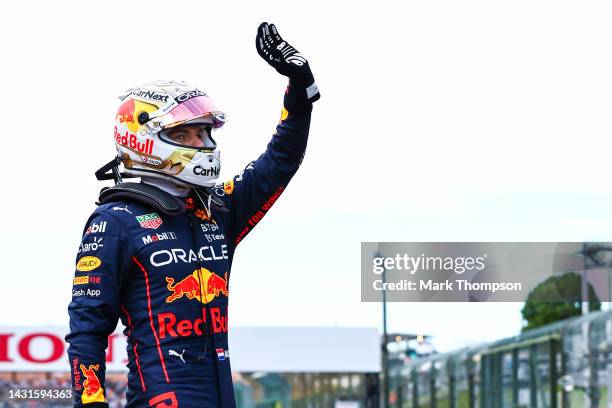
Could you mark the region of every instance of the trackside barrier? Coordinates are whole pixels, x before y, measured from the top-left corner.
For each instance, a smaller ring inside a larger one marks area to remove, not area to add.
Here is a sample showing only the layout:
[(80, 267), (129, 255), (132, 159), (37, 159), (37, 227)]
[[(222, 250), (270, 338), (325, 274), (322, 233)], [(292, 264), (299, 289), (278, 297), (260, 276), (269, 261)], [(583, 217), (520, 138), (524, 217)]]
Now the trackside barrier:
[(415, 408), (574, 408), (612, 407), (612, 311), (605, 311), (567, 320), (529, 331), (517, 336), (490, 343), (477, 345), (452, 352), (414, 360), (393, 370), (391, 375), (392, 397), (388, 407)]

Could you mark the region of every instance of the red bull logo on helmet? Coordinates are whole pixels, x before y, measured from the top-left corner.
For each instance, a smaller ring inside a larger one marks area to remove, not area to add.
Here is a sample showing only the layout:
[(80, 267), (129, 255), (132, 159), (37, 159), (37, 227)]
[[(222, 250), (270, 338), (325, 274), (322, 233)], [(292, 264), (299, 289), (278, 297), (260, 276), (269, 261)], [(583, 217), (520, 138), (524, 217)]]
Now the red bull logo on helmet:
[(117, 113), (116, 118), (120, 123), (131, 122), (129, 123), (134, 123), (134, 119), (135, 101), (132, 99), (130, 99), (125, 102), (121, 104), (119, 108)]
[(80, 363), (80, 368), (85, 378), (83, 385), (84, 388), (81, 397), (82, 403), (86, 404), (94, 402), (105, 402), (104, 393), (100, 382), (97, 376), (96, 372), (99, 368), (99, 364), (92, 364), (87, 367)]
[(122, 132), (125, 128), (134, 134), (140, 126), (140, 124), (137, 120), (139, 114), (143, 112), (152, 112), (158, 109), (157, 105), (133, 99), (134, 98), (127, 98), (120, 106), (117, 112), (115, 120)]
[(154, 141), (151, 139), (147, 139), (143, 142), (138, 141), (137, 136), (127, 131), (123, 134), (120, 133), (115, 125), (114, 131), (114, 135), (116, 143), (140, 153), (143, 153), (151, 155), (153, 150)]
[(167, 288), (171, 293), (166, 299), (166, 303), (171, 303), (185, 296), (189, 299), (196, 299), (205, 304), (210, 302), (222, 294), (227, 297), (228, 295), (227, 272), (225, 273), (223, 278), (205, 268), (196, 269), (192, 274), (176, 283), (174, 279), (166, 276)]

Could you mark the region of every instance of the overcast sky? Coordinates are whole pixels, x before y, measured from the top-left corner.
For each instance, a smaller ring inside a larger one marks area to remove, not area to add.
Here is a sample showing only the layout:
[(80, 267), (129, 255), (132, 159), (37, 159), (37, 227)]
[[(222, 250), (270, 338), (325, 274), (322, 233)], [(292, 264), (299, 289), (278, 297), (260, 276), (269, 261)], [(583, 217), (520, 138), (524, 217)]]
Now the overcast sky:
[[(222, 147), (222, 177), (229, 178), (262, 152), (278, 120), (286, 80), (257, 56), (253, 38), (260, 21), (274, 22), (283, 36), (309, 60), (323, 98), (314, 107), (309, 148), (301, 169), (275, 207), (239, 247), (232, 271), (231, 326), (380, 326), (381, 305), (360, 303), (359, 251), (361, 241), (567, 241), (612, 240), (612, 198), (610, 176), (612, 89), (612, 3), (604, 1), (376, 1), (245, 2), (168, 1), (20, 1), (0, 4), (0, 116), (3, 148), (0, 252), (3, 264), (0, 303), (3, 325), (66, 325), (75, 255), (83, 226), (101, 187), (92, 173), (114, 156), (112, 125), (119, 93), (139, 82), (159, 78), (186, 80), (204, 89), (228, 115), (229, 121), (216, 138)], [(520, 328), (520, 304), (393, 304), (389, 310), (390, 330), (434, 334), (443, 348), (515, 334)]]

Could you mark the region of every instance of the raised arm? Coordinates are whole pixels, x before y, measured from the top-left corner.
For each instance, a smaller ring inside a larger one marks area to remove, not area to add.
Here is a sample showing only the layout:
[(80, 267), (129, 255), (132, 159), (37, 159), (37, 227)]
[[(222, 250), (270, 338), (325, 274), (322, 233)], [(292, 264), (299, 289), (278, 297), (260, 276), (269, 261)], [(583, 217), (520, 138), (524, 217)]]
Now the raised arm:
[(262, 23), (258, 29), (256, 39), (257, 51), (264, 60), (281, 74), (290, 79), (285, 93), (281, 119), (266, 150), (256, 161), (252, 162), (238, 175), (224, 185), (224, 192), (226, 196), (226, 202), (230, 208), (230, 223), (228, 231), (230, 244), (233, 248), (244, 238), (261, 219), (279, 197), (301, 164), (306, 148), (313, 102), (320, 98), (319, 92), (307, 60), (282, 38), (273, 24)]

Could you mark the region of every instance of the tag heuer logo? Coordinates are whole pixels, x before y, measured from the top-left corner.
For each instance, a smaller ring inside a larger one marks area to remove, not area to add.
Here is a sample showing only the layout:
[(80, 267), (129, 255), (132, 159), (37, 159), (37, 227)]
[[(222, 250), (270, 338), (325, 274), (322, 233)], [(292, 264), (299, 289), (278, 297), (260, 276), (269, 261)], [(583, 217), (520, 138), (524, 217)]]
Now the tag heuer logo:
[(157, 213), (151, 213), (149, 214), (142, 215), (140, 216), (136, 216), (136, 218), (140, 224), (141, 227), (144, 228), (153, 229), (157, 229), (163, 222), (162, 220)]

